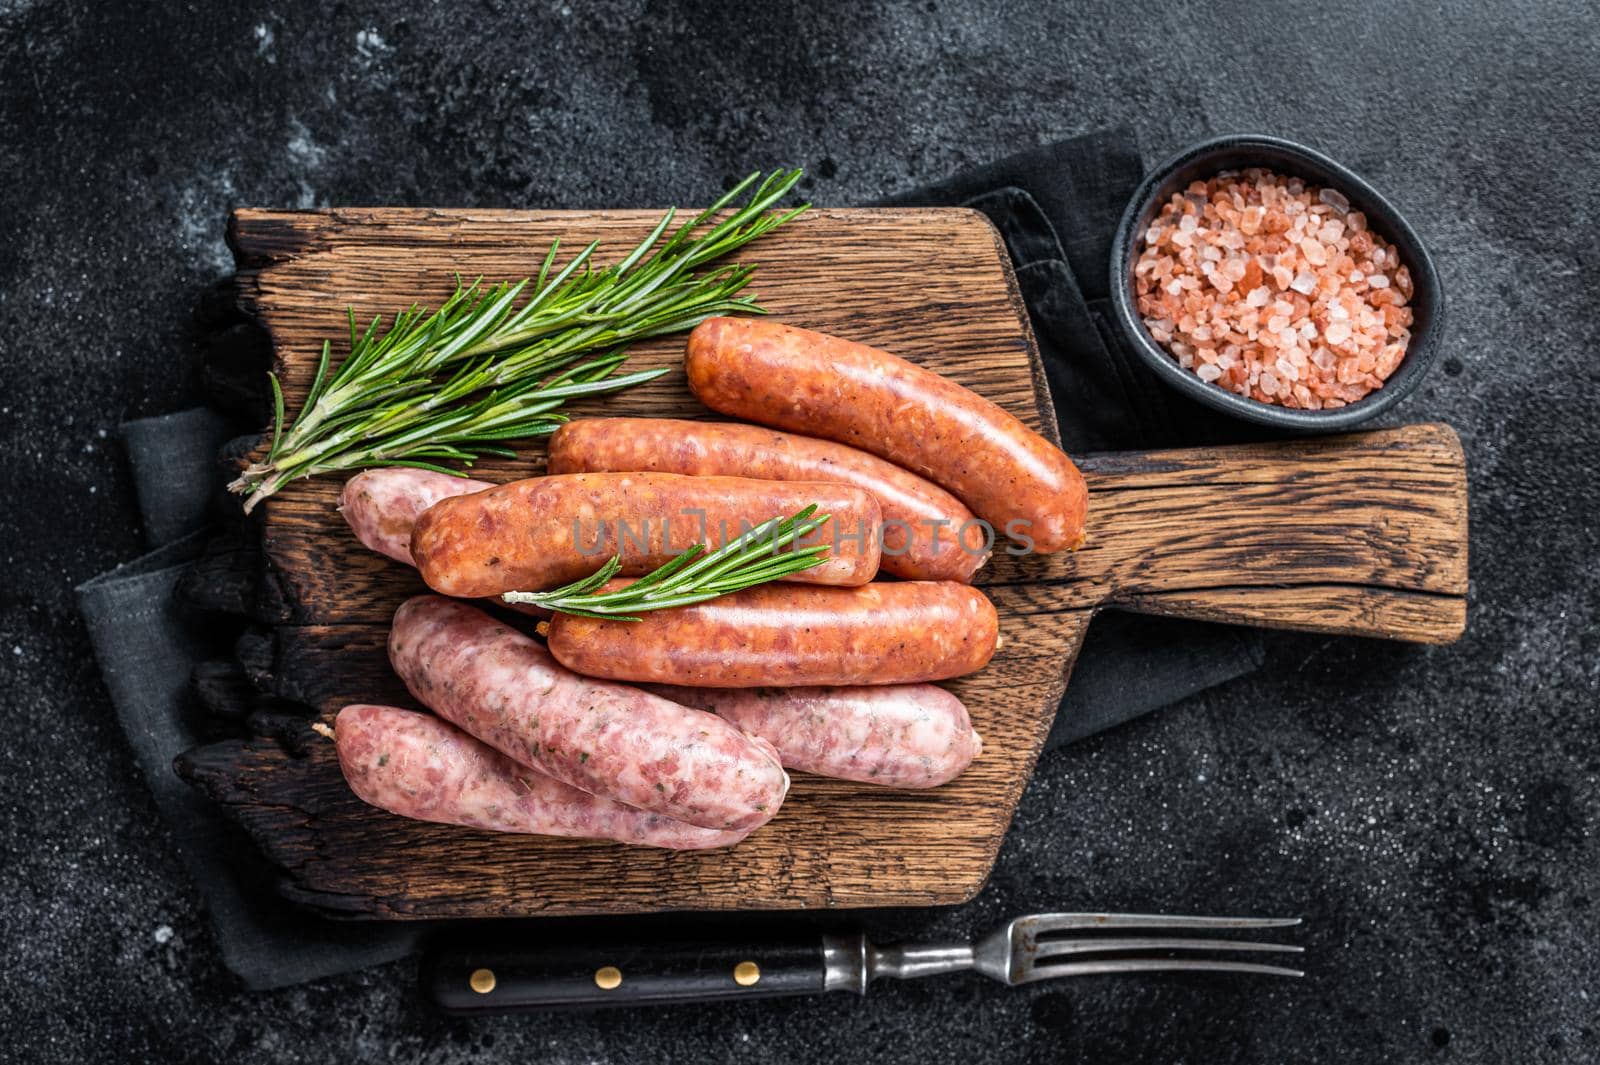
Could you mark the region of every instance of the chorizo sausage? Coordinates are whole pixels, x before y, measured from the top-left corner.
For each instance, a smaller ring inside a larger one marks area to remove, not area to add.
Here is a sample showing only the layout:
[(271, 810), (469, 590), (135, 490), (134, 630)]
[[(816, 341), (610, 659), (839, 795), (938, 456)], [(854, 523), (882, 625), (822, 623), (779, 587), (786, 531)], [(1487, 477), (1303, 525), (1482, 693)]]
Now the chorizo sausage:
[(756, 586), (695, 605), (646, 613), (636, 622), (594, 619), (558, 613), (548, 624), (548, 645), (556, 660), (576, 673), (615, 680), (697, 687), (738, 688), (917, 683), (960, 676), (982, 668), (995, 653), (999, 621), (993, 604), (978, 589), (954, 582), (876, 582), (862, 587), (844, 588), (775, 583)]
[(981, 751), (982, 743), (962, 702), (951, 693), (930, 683), (886, 686), (714, 689), (656, 685), (649, 689), (680, 704), (714, 712), (747, 732), (772, 742), (786, 768), (840, 779), (900, 788), (927, 788), (946, 783), (962, 772)]
[(401, 605), (392, 624), (388, 648), (391, 665), (414, 696), (445, 719), (517, 761), (582, 790), (701, 827), (731, 830), (751, 829), (772, 818), (790, 783), (770, 743), (746, 735), (720, 718), (626, 686), (576, 676), (555, 662), (540, 644), (470, 606), (435, 596), (418, 596)]
[(701, 476), (735, 476), (788, 481), (823, 481), (850, 484), (868, 491), (879, 503), (884, 523), (881, 532), (882, 569), (904, 579), (968, 581), (987, 559), (992, 543), (961, 501), (933, 483), (872, 454), (838, 443), (750, 425), (667, 419), (599, 418), (577, 420), (561, 427), (549, 441), (548, 462), (550, 473), (621, 471), (661, 472)]
[(493, 483), (448, 475), (436, 471), (407, 467), (390, 467), (365, 471), (350, 479), (343, 488), (338, 509), (359, 541), (369, 548), (407, 565), (413, 565), (409, 542), (416, 519), (426, 510), (441, 499), (478, 492), (494, 487)]
[(514, 590), (546, 590), (590, 575), (620, 552), (623, 574), (642, 576), (703, 539), (709, 551), (772, 518), (792, 515), (813, 504), (832, 519), (804, 542), (825, 544), (830, 550), (823, 562), (788, 579), (804, 583), (859, 585), (870, 581), (879, 567), (880, 553), (876, 533), (882, 518), (877, 502), (865, 491), (848, 485), (638, 473), (598, 473), (532, 478), (440, 501), (416, 519), (410, 550), (426, 583), (437, 592), (460, 597), (482, 597)]
[(403, 817), (502, 832), (613, 840), (628, 844), (675, 849), (702, 849), (729, 846), (741, 840), (748, 832), (700, 828), (586, 793), (518, 763), (444, 721), (430, 715), (386, 706), (358, 704), (344, 707), (335, 720), (334, 738), (342, 773), (356, 795), (366, 803)]
[(1087, 501), (1086, 484), (1068, 456), (997, 405), (948, 379), (891, 354), (860, 344), (770, 321), (719, 316), (702, 322), (689, 335), (686, 363), (689, 386), (704, 404), (722, 413), (844, 443), (874, 453), (950, 490), (1001, 536), (1027, 537), (1039, 554), (1074, 548), (1082, 543)]

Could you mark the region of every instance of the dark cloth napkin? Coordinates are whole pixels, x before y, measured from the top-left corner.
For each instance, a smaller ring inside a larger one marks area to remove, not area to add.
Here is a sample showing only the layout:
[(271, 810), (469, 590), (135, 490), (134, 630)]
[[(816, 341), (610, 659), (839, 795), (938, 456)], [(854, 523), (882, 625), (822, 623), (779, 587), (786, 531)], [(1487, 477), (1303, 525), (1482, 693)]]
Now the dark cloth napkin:
[(414, 926), (327, 921), (289, 904), (272, 889), (277, 876), (215, 804), (177, 777), (173, 758), (201, 742), (187, 688), (194, 666), (217, 655), (215, 618), (195, 615), (176, 593), (179, 581), (205, 547), (207, 509), (221, 471), (217, 453), (236, 429), (210, 410), (197, 409), (124, 424), (121, 434), (130, 459), (149, 554), (80, 585), (77, 597), (107, 688), (138, 765), (175, 840), (179, 856), (207, 907), (224, 964), (254, 990), (280, 987), (395, 959), (411, 953), (420, 933)]
[[(176, 593), (180, 580), (206, 544), (207, 509), (220, 473), (216, 455), (229, 436), (249, 430), (205, 409), (129, 423), (123, 427), (150, 554), (79, 586), (77, 598), (116, 712), (191, 876), (208, 908), (224, 963), (252, 989), (280, 987), (403, 957), (414, 950), (424, 929), (416, 924), (338, 923), (288, 905), (272, 891), (273, 873), (217, 808), (174, 776), (173, 757), (202, 741), (189, 706), (188, 681), (194, 666), (217, 655), (215, 618), (195, 615)], [(1142, 370), (1105, 324), (1110, 233), (1142, 172), (1136, 145), (1127, 132), (1112, 131), (1040, 147), (888, 201), (896, 205), (967, 205), (985, 212), (1004, 235), (1040, 345), (1066, 445), (1074, 453), (1192, 443), (1227, 435), (1232, 428), (1183, 403)], [(1050, 747), (1087, 736), (1254, 669), (1260, 662), (1260, 641), (1244, 629), (1109, 613), (1093, 624), (1050, 737)]]

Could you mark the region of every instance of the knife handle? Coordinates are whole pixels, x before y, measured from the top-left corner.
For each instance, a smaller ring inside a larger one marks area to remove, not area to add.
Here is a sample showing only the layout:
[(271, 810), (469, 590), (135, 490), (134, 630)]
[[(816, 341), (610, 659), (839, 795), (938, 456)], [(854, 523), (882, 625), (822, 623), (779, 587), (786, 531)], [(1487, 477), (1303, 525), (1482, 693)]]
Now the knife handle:
[(424, 960), (423, 986), (434, 1003), (446, 1012), (464, 1014), (556, 1008), (583, 1008), (707, 1002), (810, 994), (824, 990), (825, 969), (822, 943), (815, 941), (750, 947), (690, 943), (658, 944), (554, 945), (546, 947), (440, 949)]

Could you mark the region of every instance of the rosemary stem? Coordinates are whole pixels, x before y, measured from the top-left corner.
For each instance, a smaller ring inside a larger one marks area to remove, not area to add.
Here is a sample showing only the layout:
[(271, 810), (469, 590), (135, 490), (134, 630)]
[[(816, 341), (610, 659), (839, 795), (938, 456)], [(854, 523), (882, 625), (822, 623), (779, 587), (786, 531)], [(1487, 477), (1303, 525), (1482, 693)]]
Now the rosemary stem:
[[(289, 422), (276, 378), (273, 446), (266, 460), (248, 464), (228, 487), (245, 497), (246, 512), (297, 478), (378, 463), (436, 467), (440, 457), (467, 463), (484, 453), (510, 454), (499, 442), (547, 433), (562, 420), (555, 411), (570, 398), (619, 390), (651, 379), (663, 370), (611, 377), (621, 356), (607, 356), (553, 377), (586, 352), (688, 329), (716, 313), (763, 313), (750, 297), (738, 295), (751, 279), (753, 267), (731, 266), (701, 274), (694, 271), (792, 219), (806, 206), (775, 214), (770, 209), (800, 181), (801, 170), (751, 175), (668, 236), (676, 211), (667, 211), (648, 236), (612, 267), (595, 268), (593, 242), (552, 275), (559, 242), (552, 242), (535, 279), (483, 287), (481, 279), (463, 283), (433, 312), (417, 304), (395, 315), (387, 331), (377, 317), (361, 332), (350, 312), (350, 353), (331, 371), (327, 344), (303, 407)], [(754, 186), (745, 203), (716, 217)], [(532, 292), (519, 309), (513, 305), (531, 286)]]

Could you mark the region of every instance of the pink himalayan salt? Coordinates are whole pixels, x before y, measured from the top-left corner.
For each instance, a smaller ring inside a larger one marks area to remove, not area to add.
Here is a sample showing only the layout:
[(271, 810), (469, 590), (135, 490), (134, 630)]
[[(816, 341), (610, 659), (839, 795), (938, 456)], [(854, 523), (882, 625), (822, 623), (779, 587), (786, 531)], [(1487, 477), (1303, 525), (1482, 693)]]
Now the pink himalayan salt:
[(1382, 386), (1404, 357), (1413, 320), (1411, 278), (1394, 248), (1367, 228), (1367, 219), (1342, 194), (1257, 168), (1193, 183), (1166, 203), (1146, 231), (1134, 277), (1138, 310), (1152, 336), (1199, 378), (1253, 399), (1308, 409), (1341, 407)]

